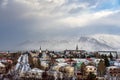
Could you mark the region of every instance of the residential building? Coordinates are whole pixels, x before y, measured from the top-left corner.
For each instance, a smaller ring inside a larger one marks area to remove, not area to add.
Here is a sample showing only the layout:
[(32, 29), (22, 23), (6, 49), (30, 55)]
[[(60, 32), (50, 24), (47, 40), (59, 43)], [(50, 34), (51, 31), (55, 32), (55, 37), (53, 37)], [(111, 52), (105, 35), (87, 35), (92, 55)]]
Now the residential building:
[(87, 76), (90, 72), (92, 73), (96, 75), (97, 75), (97, 68), (94, 66), (86, 66), (85, 71)]

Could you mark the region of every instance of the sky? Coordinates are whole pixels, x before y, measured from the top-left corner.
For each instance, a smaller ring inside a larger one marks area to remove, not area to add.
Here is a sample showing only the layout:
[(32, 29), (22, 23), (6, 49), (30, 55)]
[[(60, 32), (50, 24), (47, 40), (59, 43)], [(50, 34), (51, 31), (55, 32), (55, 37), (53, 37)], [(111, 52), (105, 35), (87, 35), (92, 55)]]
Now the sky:
[(119, 35), (120, 33), (120, 0), (72, 0), (0, 0), (0, 50), (9, 49), (14, 49), (16, 45), (27, 40), (32, 40), (36, 41), (43, 40), (47, 40), (60, 37), (60, 38), (69, 37), (73, 37), (83, 35), (105, 34)]

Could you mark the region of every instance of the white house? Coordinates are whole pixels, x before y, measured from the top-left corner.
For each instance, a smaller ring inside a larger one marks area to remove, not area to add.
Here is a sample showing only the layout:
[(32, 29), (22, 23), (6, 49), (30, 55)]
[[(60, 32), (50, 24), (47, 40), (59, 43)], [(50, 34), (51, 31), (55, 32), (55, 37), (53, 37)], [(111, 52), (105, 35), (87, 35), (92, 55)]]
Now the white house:
[(120, 80), (116, 78), (120, 78), (120, 67), (114, 66), (109, 66), (111, 67), (107, 67), (106, 70), (107, 79), (112, 80)]
[(85, 71), (86, 69), (86, 74), (87, 76), (90, 72), (96, 75), (97, 75), (97, 68), (94, 66), (86, 66)]

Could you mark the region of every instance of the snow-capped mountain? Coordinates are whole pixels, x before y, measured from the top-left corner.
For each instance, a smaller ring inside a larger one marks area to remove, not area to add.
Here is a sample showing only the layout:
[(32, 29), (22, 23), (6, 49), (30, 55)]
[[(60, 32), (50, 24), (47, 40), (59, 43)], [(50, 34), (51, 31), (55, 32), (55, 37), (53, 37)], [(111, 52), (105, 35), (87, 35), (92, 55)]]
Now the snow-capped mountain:
[(97, 35), (91, 36), (100, 42), (110, 46), (118, 50), (120, 49), (120, 35), (113, 35), (103, 34), (99, 34)]
[(90, 50), (119, 50), (120, 48), (120, 36), (116, 35), (100, 34), (95, 34), (97, 35), (82, 36), (74, 38), (62, 39), (63, 40), (58, 39), (60, 40), (56, 39), (52, 40), (45, 40), (35, 41), (31, 41), (29, 40), (22, 43), (18, 45), (20, 48), (25, 49), (39, 49), (40, 45), (43, 49), (56, 50), (60, 50), (71, 49), (75, 49), (76, 45), (80, 46), (79, 47), (79, 49)]

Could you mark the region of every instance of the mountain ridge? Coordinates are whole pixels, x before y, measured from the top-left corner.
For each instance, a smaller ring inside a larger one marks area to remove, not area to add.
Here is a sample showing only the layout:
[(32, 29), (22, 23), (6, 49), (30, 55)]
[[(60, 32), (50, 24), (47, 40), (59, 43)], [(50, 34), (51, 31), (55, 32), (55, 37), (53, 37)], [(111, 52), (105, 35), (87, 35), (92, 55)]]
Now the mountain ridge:
[(120, 42), (120, 37), (119, 35), (115, 35), (101, 34), (98, 34), (94, 35), (82, 36), (74, 38), (62, 39), (46, 40), (32, 41), (28, 40), (19, 44), (18, 45), (19, 48), (26, 49), (39, 49), (39, 48), (41, 45), (43, 49), (56, 50), (60, 50), (71, 49), (75, 49), (75, 46), (78, 45), (79, 47), (79, 49), (90, 50), (88, 51), (92, 50), (91, 51), (95, 50), (93, 51), (102, 50), (120, 50), (120, 44), (119, 46)]

